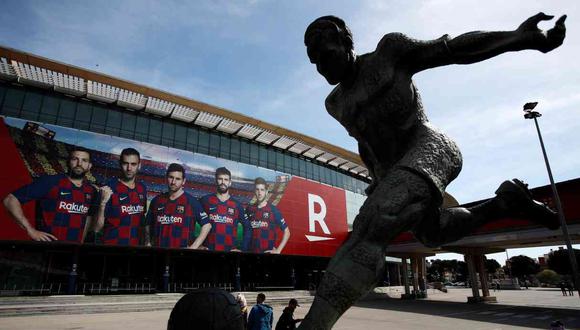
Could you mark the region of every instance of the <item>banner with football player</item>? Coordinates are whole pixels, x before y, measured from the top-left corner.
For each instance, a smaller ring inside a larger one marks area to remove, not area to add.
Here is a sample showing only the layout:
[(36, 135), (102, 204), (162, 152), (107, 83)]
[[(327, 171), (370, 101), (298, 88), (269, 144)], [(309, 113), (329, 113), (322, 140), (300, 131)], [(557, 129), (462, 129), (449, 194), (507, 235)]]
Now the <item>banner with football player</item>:
[(353, 211), (347, 212), (347, 200), (351, 194), (341, 189), (302, 178), (256, 166), (163, 146), (53, 125), (3, 117), (0, 121), (0, 142), (4, 155), (0, 175), (3, 210), (0, 214), (1, 227), (0, 240), (28, 240), (72, 244), (97, 244), (121, 246), (139, 246), (253, 253), (292, 254), (316, 256), (331, 256), (345, 239), (356, 211), (364, 199), (359, 197)]

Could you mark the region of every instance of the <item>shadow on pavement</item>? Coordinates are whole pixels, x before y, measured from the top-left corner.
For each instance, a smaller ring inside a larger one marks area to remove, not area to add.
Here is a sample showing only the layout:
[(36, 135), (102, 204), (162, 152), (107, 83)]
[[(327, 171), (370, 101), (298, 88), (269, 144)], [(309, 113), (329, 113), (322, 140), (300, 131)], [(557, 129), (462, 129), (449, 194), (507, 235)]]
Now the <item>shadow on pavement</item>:
[(566, 329), (568, 329), (580, 327), (580, 315), (578, 310), (549, 307), (540, 307), (520, 306), (496, 304), (472, 304), (456, 302), (425, 300), (403, 300), (386, 296), (381, 298), (375, 297), (358, 302), (355, 306), (361, 308), (376, 309), (388, 311), (393, 311), (415, 313), (431, 316), (451, 318), (515, 326), (523, 326), (532, 328), (545, 329), (549, 328), (550, 322), (557, 319), (565, 321)]

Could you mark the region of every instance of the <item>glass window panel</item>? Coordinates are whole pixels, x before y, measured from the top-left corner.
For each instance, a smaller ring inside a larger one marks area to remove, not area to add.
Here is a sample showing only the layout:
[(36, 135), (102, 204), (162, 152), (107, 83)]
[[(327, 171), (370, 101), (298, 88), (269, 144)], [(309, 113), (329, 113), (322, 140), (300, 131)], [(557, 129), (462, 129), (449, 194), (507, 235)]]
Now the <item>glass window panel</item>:
[(135, 114), (126, 112), (124, 112), (122, 116), (121, 129), (120, 136), (122, 137), (129, 138), (133, 138), (135, 133), (135, 126), (137, 118)]
[(306, 161), (302, 159), (299, 159), (299, 176), (306, 178)]
[(153, 118), (150, 119), (149, 128), (149, 133), (147, 139), (147, 141), (155, 144), (161, 144), (162, 123), (159, 119)]
[(156, 118), (152, 118), (150, 119), (149, 132), (149, 136), (152, 136), (160, 138), (158, 139), (160, 140), (162, 132), (162, 121)]
[(220, 146), (220, 136), (217, 134), (210, 132), (209, 133), (209, 155), (215, 156), (217, 157), (219, 156)]
[(230, 138), (226, 136), (222, 135), (220, 139), (220, 146), (219, 157), (227, 159), (230, 159)]
[(179, 149), (185, 150), (186, 149), (187, 135), (187, 129), (185, 126), (181, 125), (175, 125), (175, 139), (174, 146)]
[(20, 116), (25, 119), (33, 120), (37, 120), (39, 115), (41, 104), (42, 106), (42, 100), (43, 98), (41, 94), (33, 92), (26, 92), (24, 100), (22, 106), (22, 110)]
[(336, 186), (340, 188), (344, 188), (344, 175), (341, 173), (337, 171), (336, 174)]
[(289, 173), (293, 172), (292, 171), (292, 166), (293, 158), (292, 156), (288, 154), (284, 154), (284, 172)]
[(268, 168), (275, 169), (276, 167), (276, 152), (272, 149), (268, 149)]
[(307, 161), (306, 162), (306, 177), (309, 179), (313, 179), (313, 164), (311, 162)]
[(145, 117), (136, 117), (136, 122), (134, 138), (140, 141), (147, 141), (148, 136), (150, 119)]
[(168, 122), (163, 122), (162, 129), (162, 144), (166, 146), (173, 146), (174, 137), (175, 133), (175, 124)]
[(300, 159), (297, 157), (292, 157), (291, 172), (292, 174), (299, 175), (299, 167)]
[(281, 152), (275, 151), (276, 155), (276, 170), (281, 171), (285, 170), (284, 169), (284, 156)]
[(40, 114), (38, 118), (39, 121), (52, 124), (56, 123), (60, 101), (61, 100), (53, 96), (46, 95), (43, 99)]
[(268, 151), (264, 146), (260, 145), (259, 145), (259, 166), (263, 167), (267, 167), (268, 163)]
[(230, 151), (231, 159), (237, 161), (241, 160), (240, 159), (240, 152), (241, 144), (239, 139), (233, 138), (232, 138), (230, 142)]
[(327, 172), (325, 167), (320, 165), (317, 166), (319, 166), (320, 182), (324, 183), (328, 183), (326, 177)]
[(122, 117), (122, 113), (118, 112), (119, 111), (108, 110), (107, 122), (105, 130), (105, 133), (117, 136), (120, 134)]
[(0, 107), (2, 107), (4, 96), (7, 89), (4, 86), (0, 85)]
[(336, 170), (332, 169), (330, 169), (331, 173), (331, 184), (334, 186), (338, 186), (338, 174)]
[(241, 145), (240, 140), (233, 138), (232, 137), (230, 144), (230, 154), (234, 157), (236, 157), (240, 158), (240, 151)]
[(350, 186), (350, 177), (348, 175), (344, 174), (343, 175), (343, 185), (344, 189), (348, 190), (352, 190)]
[(25, 94), (23, 90), (16, 89), (12, 88), (8, 88), (5, 94), (2, 112), (4, 115), (18, 117), (21, 109)]
[(259, 145), (255, 143), (252, 143), (250, 146), (250, 160), (251, 164), (255, 164), (254, 165), (259, 163)]
[(209, 136), (208, 132), (204, 130), (200, 130), (199, 133), (198, 147), (198, 151), (201, 153), (208, 154), (209, 152)]
[(88, 130), (90, 126), (90, 124), (92, 113), (92, 106), (89, 104), (83, 102), (79, 102), (77, 105), (77, 109), (75, 117), (73, 124), (73, 127), (76, 128), (84, 130)]
[(330, 184), (332, 184), (332, 174), (330, 169), (326, 167), (324, 167), (325, 179), (325, 183)]
[(107, 115), (107, 110), (101, 107), (95, 106), (93, 106), (93, 112), (90, 125), (90, 130), (95, 132), (102, 133), (105, 131), (105, 127)]
[(356, 190), (355, 181), (354, 177), (350, 176), (349, 177), (349, 182), (348, 180), (349, 185), (349, 189), (352, 191), (355, 191)]
[(72, 128), (76, 112), (77, 102), (67, 99), (62, 99), (60, 105), (57, 122), (56, 124)]
[(344, 174), (345, 178), (344, 182), (345, 188), (345, 189), (353, 191), (352, 190), (352, 183), (351, 178), (348, 174)]
[(199, 140), (198, 142), (199, 131), (195, 128), (187, 128), (187, 150), (189, 150), (195, 152), (198, 150)]
[(313, 165), (313, 179), (317, 181), (321, 181), (320, 168), (317, 163), (312, 163)]
[(249, 142), (245, 141), (241, 141), (240, 150), (240, 160), (243, 162), (249, 163), (250, 161), (250, 146)]

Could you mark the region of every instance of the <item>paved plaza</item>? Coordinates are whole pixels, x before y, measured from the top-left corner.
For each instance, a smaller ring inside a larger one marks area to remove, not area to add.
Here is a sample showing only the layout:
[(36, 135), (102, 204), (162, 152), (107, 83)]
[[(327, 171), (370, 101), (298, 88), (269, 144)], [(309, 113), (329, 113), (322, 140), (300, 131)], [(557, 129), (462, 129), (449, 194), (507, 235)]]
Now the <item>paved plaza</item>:
[[(454, 288), (445, 293), (429, 289), (429, 298), (422, 300), (400, 300), (400, 288), (385, 290), (389, 294), (375, 294), (360, 302), (349, 310), (333, 328), (342, 330), (351, 329), (467, 329), (471, 330), (498, 329), (548, 329), (551, 321), (557, 319), (563, 321), (567, 329), (580, 329), (580, 300), (578, 296), (570, 297), (563, 297), (558, 289), (504, 290), (492, 293), (499, 301), (494, 304), (467, 304), (466, 297), (472, 293), (470, 289)], [(76, 297), (52, 297), (41, 300), (30, 298), (0, 298), (0, 329), (56, 329), (105, 329), (109, 330), (124, 329), (165, 329), (171, 307), (181, 295), (141, 295), (143, 296), (101, 297), (91, 303)], [(282, 296), (278, 295), (273, 304), (276, 320), (282, 314), (284, 295), (292, 296), (293, 292), (285, 292)], [(307, 312), (309, 305), (308, 301), (296, 310), (295, 317), (301, 317)], [(248, 300), (254, 301), (253, 293), (246, 293)]]

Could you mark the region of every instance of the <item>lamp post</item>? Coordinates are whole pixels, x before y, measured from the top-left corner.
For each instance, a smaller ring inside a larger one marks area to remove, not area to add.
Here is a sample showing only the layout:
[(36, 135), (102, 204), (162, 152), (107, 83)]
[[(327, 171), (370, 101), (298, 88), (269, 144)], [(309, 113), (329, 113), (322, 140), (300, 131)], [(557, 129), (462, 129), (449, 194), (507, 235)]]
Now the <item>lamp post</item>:
[(537, 106), (538, 102), (530, 102), (523, 105), (524, 117), (526, 119), (533, 119), (535, 124), (539, 139), (552, 190), (564, 238), (567, 248), (571, 266), (574, 284), (580, 298), (580, 282), (578, 276), (578, 268), (575, 255), (571, 244), (567, 226), (558, 192), (554, 181), (551, 169), (545, 148), (539, 126), (537, 119), (543, 115), (533, 109)]

